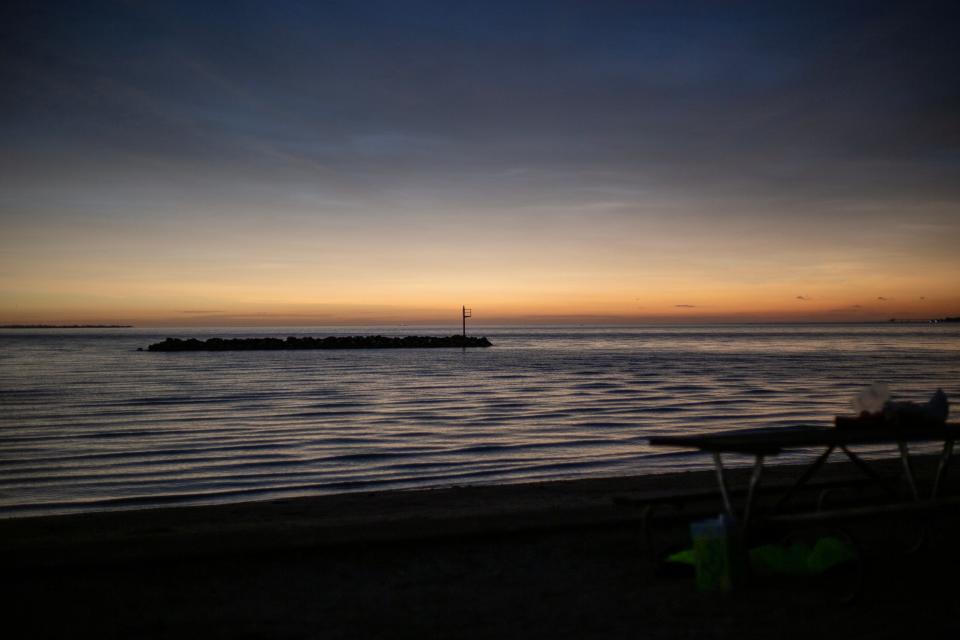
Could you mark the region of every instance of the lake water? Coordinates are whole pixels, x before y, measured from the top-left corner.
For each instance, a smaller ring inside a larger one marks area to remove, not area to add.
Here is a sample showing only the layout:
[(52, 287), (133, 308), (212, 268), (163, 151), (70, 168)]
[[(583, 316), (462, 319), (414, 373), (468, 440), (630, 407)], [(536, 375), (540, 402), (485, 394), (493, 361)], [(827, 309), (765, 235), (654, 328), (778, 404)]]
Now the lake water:
[(852, 395), (871, 381), (887, 381), (895, 398), (925, 401), (940, 386), (953, 399), (960, 397), (960, 325), (882, 325), (793, 325), (477, 328), (472, 333), (490, 337), (495, 346), (481, 349), (154, 353), (136, 350), (167, 337), (222, 337), (357, 334), (451, 334), (452, 327), (215, 329), (0, 330), (0, 516), (247, 500), (351, 491), (653, 473), (706, 467), (710, 462), (700, 455), (650, 449), (647, 436), (740, 428), (830, 423), (836, 413), (849, 413)]

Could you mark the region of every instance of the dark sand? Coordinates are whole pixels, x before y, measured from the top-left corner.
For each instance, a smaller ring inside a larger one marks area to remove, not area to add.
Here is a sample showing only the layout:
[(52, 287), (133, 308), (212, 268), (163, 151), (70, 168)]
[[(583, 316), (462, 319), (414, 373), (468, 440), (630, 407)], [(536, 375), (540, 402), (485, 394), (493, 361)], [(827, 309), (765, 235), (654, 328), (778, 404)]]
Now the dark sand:
[[(864, 589), (852, 605), (835, 601), (855, 577), (846, 573), (819, 580), (759, 579), (728, 595), (697, 593), (690, 573), (662, 570), (641, 541), (637, 509), (613, 506), (611, 496), (713, 486), (713, 474), (689, 473), (509, 486), (356, 494), (205, 507), (172, 508), (0, 521), (5, 629), (23, 629), (7, 637), (190, 637), (361, 638), (380, 637), (561, 638), (606, 637), (889, 638), (921, 633), (930, 638), (960, 631), (960, 599), (955, 582), (960, 565), (960, 515), (946, 515), (927, 522), (928, 544), (920, 553), (904, 555), (918, 523), (883, 520), (844, 526), (857, 539), (864, 553)], [(695, 515), (717, 513), (717, 502), (710, 500), (660, 524), (658, 545), (686, 545), (685, 523)], [(797, 470), (780, 466), (767, 480), (787, 477)], [(844, 465), (832, 465), (826, 475), (851, 473)]]

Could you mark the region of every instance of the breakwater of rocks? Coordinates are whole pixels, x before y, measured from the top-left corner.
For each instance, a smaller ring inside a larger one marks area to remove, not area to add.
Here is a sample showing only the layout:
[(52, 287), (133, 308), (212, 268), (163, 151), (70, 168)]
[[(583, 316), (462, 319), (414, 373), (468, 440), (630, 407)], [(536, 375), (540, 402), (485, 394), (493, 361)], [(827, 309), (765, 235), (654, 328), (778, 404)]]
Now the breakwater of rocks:
[(321, 338), (308, 337), (266, 338), (240, 338), (232, 339), (212, 338), (205, 340), (168, 338), (163, 341), (149, 345), (147, 350), (162, 352), (197, 351), (275, 350), (320, 349), (379, 349), (402, 348), (449, 348), (488, 347), (493, 345), (486, 337), (467, 337), (459, 335), (437, 337), (429, 336), (416, 336), (394, 337), (376, 335), (374, 336), (333, 336)]

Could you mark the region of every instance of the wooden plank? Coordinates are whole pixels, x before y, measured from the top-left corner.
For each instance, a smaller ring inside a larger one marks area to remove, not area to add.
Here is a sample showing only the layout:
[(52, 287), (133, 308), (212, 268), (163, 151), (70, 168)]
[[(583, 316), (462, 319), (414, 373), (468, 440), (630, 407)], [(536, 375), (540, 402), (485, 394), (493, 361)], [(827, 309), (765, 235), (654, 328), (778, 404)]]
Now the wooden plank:
[[(612, 500), (617, 506), (642, 507), (658, 504), (665, 504), (690, 502), (700, 500), (717, 500), (719, 496), (719, 490), (715, 486), (710, 488), (670, 491), (654, 491), (637, 494), (613, 496)], [(874, 485), (875, 481), (857, 476), (858, 477), (842, 478), (812, 482), (804, 484), (800, 491), (819, 491), (842, 488), (853, 488)], [(756, 489), (762, 494), (774, 494), (786, 491), (795, 485), (793, 481), (776, 482), (761, 485)], [(730, 494), (740, 497), (747, 493), (747, 486), (738, 486), (731, 488)]]
[(735, 430), (704, 434), (673, 436), (652, 436), (648, 441), (651, 446), (663, 446), (700, 449), (704, 451), (775, 455), (787, 448), (839, 445), (878, 444), (896, 444), (900, 442), (943, 441), (955, 439), (960, 432), (960, 424), (952, 423), (934, 427), (929, 426), (905, 427), (894, 429), (880, 429), (846, 430), (829, 427), (802, 426), (749, 431), (745, 430)]
[(825, 510), (826, 511), (796, 513), (758, 517), (754, 522), (754, 526), (813, 524), (843, 522), (893, 516), (909, 515), (913, 517), (940, 515), (960, 510), (960, 496), (955, 497), (872, 506)]

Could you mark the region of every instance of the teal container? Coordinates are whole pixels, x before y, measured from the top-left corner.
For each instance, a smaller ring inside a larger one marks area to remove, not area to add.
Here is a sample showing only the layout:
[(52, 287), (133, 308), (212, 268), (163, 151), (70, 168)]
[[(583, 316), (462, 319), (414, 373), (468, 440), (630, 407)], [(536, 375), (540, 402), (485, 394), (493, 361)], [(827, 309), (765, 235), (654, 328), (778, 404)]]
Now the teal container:
[(736, 526), (727, 516), (721, 515), (717, 517), (691, 523), (690, 528), (693, 545), (694, 564), (696, 571), (696, 583), (699, 590), (707, 592), (729, 592), (736, 586), (742, 573), (743, 555), (740, 551), (739, 539)]

